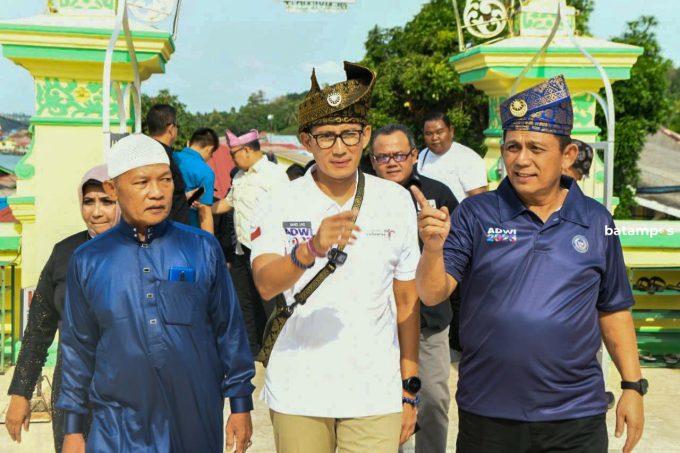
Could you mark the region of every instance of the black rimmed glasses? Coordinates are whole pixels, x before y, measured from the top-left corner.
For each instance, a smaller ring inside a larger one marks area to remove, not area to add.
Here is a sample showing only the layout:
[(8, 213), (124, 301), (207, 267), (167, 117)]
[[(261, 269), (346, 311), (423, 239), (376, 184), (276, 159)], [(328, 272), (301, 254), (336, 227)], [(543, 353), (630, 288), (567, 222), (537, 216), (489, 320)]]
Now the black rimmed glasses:
[(340, 134), (336, 134), (328, 132), (317, 134), (313, 134), (309, 133), (315, 140), (318, 146), (322, 149), (331, 149), (335, 144), (337, 139), (340, 138), (343, 144), (347, 146), (354, 146), (360, 143), (363, 132), (362, 130), (348, 130), (350, 131), (345, 131)]
[(230, 154), (232, 158), (235, 158), (236, 154), (237, 154), (241, 151), (246, 149), (248, 147), (244, 146), (242, 147), (241, 147), (233, 149), (230, 150)]
[(400, 152), (392, 154), (373, 154), (372, 157), (375, 162), (379, 164), (387, 164), (390, 160), (394, 160), (396, 162), (400, 163), (405, 161), (413, 154), (413, 149), (408, 152)]

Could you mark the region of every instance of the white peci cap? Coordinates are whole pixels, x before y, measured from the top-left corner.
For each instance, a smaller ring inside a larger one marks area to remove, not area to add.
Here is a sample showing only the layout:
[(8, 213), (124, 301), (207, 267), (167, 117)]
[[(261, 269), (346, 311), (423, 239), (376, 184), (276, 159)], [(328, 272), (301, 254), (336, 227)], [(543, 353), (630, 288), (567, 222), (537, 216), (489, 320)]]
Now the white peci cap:
[(171, 165), (168, 156), (164, 148), (158, 141), (142, 134), (132, 134), (121, 139), (112, 146), (106, 157), (108, 172), (110, 178), (115, 178), (130, 170), (148, 165), (161, 164)]

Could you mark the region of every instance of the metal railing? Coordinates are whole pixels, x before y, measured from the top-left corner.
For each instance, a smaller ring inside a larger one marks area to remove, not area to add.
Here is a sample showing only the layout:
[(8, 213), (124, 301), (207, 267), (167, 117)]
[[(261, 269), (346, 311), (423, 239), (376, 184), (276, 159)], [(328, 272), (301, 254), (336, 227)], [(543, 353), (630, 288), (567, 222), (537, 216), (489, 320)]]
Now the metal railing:
[[(133, 100), (133, 109), (135, 120), (133, 133), (141, 133), (141, 84), (138, 61), (129, 25), (127, 0), (120, 0), (117, 5), (115, 25), (107, 47), (103, 73), (103, 111), (102, 115), (103, 133), (103, 148), (105, 157), (112, 145), (112, 138), (123, 136), (127, 134), (127, 122), (128, 100), (131, 93)], [(122, 31), (124, 35), (133, 73), (133, 81), (131, 85), (128, 81), (123, 89), (121, 86), (124, 82), (112, 79), (112, 63), (116, 45)], [(117, 96), (119, 127), (118, 134), (112, 137), (111, 128), (111, 89), (112, 85)]]
[[(115, 25), (107, 47), (103, 72), (103, 146), (105, 155), (115, 141), (127, 134), (129, 100), (132, 96), (132, 113), (134, 117), (133, 133), (142, 133), (141, 81), (139, 70), (139, 66), (129, 22), (129, 8), (141, 20), (148, 22), (159, 22), (169, 18), (173, 8), (175, 12), (173, 20), (172, 32), (173, 40), (177, 38), (181, 0), (162, 0), (157, 7), (148, 6), (143, 0), (119, 0), (117, 4)], [(133, 79), (132, 83), (112, 79), (112, 64), (117, 42), (121, 35), (124, 36), (133, 74)], [(119, 125), (118, 132), (114, 134), (111, 130), (111, 91), (112, 87), (116, 94)]]
[[(0, 374), (4, 374), (6, 367), (13, 364), (16, 353), (16, 342), (18, 339), (17, 330), (15, 326), (16, 322), (16, 292), (15, 288), (16, 282), (15, 263), (0, 263), (0, 318), (2, 325), (0, 328), (0, 347), (2, 348), (0, 352)], [(10, 270), (10, 282), (9, 291), (11, 291), (9, 301), (10, 319), (9, 338), (10, 342), (9, 353), (9, 361), (6, 353), (8, 336), (7, 323), (7, 310), (6, 306), (7, 302), (7, 292), (6, 271), (9, 266)]]

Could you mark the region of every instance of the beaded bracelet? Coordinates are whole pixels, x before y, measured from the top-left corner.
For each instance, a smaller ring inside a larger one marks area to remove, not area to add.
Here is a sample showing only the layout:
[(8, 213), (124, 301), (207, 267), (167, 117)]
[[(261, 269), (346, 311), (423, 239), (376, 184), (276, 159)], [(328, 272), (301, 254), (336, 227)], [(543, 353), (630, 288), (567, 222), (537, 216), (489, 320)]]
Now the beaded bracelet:
[(309, 252), (314, 256), (319, 258), (323, 258), (326, 256), (325, 255), (318, 252), (313, 243), (314, 235), (311, 239), (306, 242), (306, 245)]
[(309, 269), (313, 267), (315, 263), (313, 262), (308, 266), (307, 266), (300, 262), (296, 255), (296, 252), (299, 246), (299, 244), (295, 244), (292, 249), (290, 256), (292, 261), (295, 266), (301, 269), (305, 270)]
[(415, 399), (413, 399), (406, 397), (402, 396), (402, 404), (406, 403), (416, 407), (418, 406), (421, 400), (419, 395), (417, 395)]

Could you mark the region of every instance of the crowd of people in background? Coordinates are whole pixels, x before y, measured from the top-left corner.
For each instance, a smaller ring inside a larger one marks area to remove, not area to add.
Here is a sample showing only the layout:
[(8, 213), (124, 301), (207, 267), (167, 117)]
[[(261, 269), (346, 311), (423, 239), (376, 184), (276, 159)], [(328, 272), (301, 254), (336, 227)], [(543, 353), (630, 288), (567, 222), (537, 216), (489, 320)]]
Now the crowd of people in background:
[[(631, 331), (625, 312), (630, 305), (619, 244), (592, 235), (591, 222), (610, 224), (611, 216), (585, 198), (573, 181), (588, 176), (594, 154), (589, 144), (571, 140), (571, 101), (563, 79), (549, 81), (556, 103), (538, 102), (524, 91), (500, 106), (504, 129), (503, 156), (508, 176), (497, 190), (488, 193), (487, 166), (477, 151), (455, 141), (457, 131), (444, 111), (427, 112), (422, 123), (423, 144), (417, 143), (412, 129), (392, 123), (373, 131), (366, 118), (376, 74), (367, 68), (346, 62), (347, 81), (321, 88), (313, 73), (311, 89), (299, 108), (299, 139), (314, 158), (309, 164), (284, 167), (261, 149), (259, 131), (223, 131), (234, 167), (229, 191), (220, 199), (211, 159), (221, 143), (218, 133), (209, 127), (195, 130), (187, 144), (176, 143), (180, 126), (172, 105), (153, 105), (145, 119), (148, 136), (128, 136), (114, 145), (104, 166), (90, 170), (76, 189), (87, 229), (58, 243), (40, 277), (12, 384), (6, 429), (17, 442), (30, 421), (30, 399), (56, 331), (62, 328), (52, 404), (55, 451), (98, 451), (222, 451), (223, 439), (241, 453), (250, 447), (254, 357), (267, 364), (263, 397), (269, 408), (278, 453), (395, 452), (414, 432), (416, 453), (447, 452), (450, 362), (460, 360), (458, 452), (542, 451), (606, 451), (602, 379), (593, 350), (604, 338), (625, 381), (636, 382), (642, 377), (629, 359)], [(641, 402), (625, 393), (623, 415), (629, 425), (629, 451), (641, 436)], [(551, 339), (539, 346), (528, 312), (554, 328)], [(581, 310), (563, 319), (571, 334), (553, 323), (571, 302)], [(230, 398), (232, 415), (222, 430), (223, 398)], [(602, 260), (586, 261), (589, 248), (601, 251)], [(559, 244), (540, 241), (550, 235), (566, 237)], [(547, 283), (536, 284), (535, 275), (548, 271)], [(559, 264), (547, 258), (549, 250), (560, 255)], [(561, 267), (574, 281), (558, 277)], [(523, 353), (532, 363), (516, 359)]]

